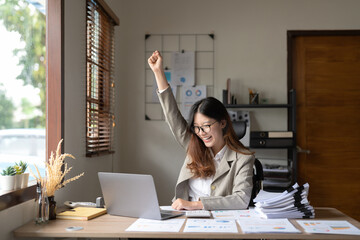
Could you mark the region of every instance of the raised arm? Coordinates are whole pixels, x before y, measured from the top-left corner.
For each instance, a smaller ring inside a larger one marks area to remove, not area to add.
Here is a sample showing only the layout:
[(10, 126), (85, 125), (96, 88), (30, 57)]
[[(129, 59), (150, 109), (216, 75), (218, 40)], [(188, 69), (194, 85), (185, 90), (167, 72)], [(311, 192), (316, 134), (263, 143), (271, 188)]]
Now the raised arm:
[(156, 51), (149, 57), (148, 62), (148, 63), (150, 67), (154, 73), (157, 84), (159, 91), (162, 91), (169, 87), (169, 85), (166, 79), (163, 68), (163, 60), (161, 54), (158, 52), (160, 51)]
[(175, 98), (165, 76), (163, 68), (163, 60), (161, 54), (156, 50), (148, 60), (148, 64), (154, 73), (159, 92), (158, 91), (159, 100), (163, 110), (165, 118), (175, 138), (182, 147), (186, 149), (190, 138), (190, 134), (187, 130), (187, 123), (179, 111), (177, 103)]

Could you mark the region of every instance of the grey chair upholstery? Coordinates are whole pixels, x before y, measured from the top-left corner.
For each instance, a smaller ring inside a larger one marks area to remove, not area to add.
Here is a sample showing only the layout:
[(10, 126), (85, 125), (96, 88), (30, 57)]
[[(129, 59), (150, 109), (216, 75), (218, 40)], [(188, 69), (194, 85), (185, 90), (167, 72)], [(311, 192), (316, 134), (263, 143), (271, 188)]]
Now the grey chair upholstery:
[(246, 122), (244, 121), (233, 121), (232, 124), (236, 134), (239, 140), (243, 138), (245, 136), (246, 132)]

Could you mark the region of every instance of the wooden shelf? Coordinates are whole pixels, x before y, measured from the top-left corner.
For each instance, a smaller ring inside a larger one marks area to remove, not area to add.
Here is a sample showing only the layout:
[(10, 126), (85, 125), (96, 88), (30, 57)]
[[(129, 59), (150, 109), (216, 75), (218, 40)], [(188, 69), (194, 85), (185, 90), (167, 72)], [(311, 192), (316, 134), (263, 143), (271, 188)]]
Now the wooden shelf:
[(227, 108), (290, 108), (293, 106), (290, 104), (225, 104), (227, 105), (223, 105)]

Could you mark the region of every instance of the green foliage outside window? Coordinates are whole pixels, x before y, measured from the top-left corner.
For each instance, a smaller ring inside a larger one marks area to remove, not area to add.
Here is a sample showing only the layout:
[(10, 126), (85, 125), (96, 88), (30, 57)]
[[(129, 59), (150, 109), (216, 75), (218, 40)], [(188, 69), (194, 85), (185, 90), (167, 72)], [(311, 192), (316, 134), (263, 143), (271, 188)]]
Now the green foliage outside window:
[(12, 118), (13, 120), (14, 110), (14, 106), (11, 100), (6, 97), (5, 92), (0, 90), (0, 129), (2, 129), (11, 128), (13, 123)]
[[(8, 119), (12, 114), (13, 108), (6, 98), (5, 93), (0, 92), (0, 129), (5, 128), (17, 127), (28, 128), (45, 128), (46, 94), (45, 90), (46, 66), (45, 58), (46, 50), (46, 16), (37, 10), (33, 10), (29, 7), (29, 3), (24, 0), (0, 0), (0, 24), (3, 24), (8, 31), (14, 31), (19, 33), (24, 44), (13, 51), (14, 55), (18, 57), (19, 60), (18, 65), (22, 66), (22, 72), (16, 77), (24, 82), (24, 85), (30, 85), (41, 90), (39, 94), (41, 102), (36, 108), (42, 112), (41, 116), (36, 116), (21, 122), (16, 126), (9, 126)], [(29, 111), (31, 107), (26, 101), (22, 101), (22, 106), (25, 107), (25, 111)], [(7, 104), (10, 107), (3, 113), (5, 107), (1, 108)]]

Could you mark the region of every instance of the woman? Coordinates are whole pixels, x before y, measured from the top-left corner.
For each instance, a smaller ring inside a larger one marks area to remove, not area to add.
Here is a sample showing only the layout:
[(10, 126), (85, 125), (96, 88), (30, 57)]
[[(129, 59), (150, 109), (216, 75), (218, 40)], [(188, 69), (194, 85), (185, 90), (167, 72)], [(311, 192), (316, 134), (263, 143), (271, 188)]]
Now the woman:
[(247, 209), (251, 196), (254, 158), (253, 154), (246, 149), (237, 138), (232, 126), (230, 118), (226, 109), (221, 102), (214, 98), (210, 97), (206, 98), (195, 103), (192, 107), (190, 113), (189, 125), (183, 117), (178, 109), (176, 101), (169, 86), (164, 73), (162, 63), (162, 56), (156, 50), (148, 60), (148, 64), (154, 73), (157, 82), (159, 99), (167, 121), (173, 134), (182, 147), (187, 150), (187, 156), (180, 172), (175, 190), (175, 196), (172, 207), (177, 210), (193, 210), (202, 209), (209, 210), (232, 209)]

